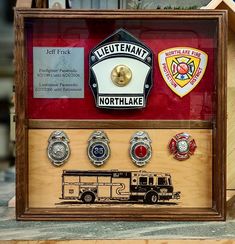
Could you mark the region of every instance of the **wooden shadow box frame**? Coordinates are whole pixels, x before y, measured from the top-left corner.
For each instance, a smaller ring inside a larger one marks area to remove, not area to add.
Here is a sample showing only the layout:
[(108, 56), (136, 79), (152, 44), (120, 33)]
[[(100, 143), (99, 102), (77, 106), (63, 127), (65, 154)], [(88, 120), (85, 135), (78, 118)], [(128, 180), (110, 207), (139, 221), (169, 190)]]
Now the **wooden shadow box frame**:
[[(16, 96), (16, 216), (17, 220), (130, 220), (134, 221), (139, 220), (188, 220), (192, 221), (205, 220), (225, 220), (226, 212), (225, 184), (226, 180), (226, 72), (226, 51), (227, 15), (226, 11), (146, 11), (93, 11), (35, 9), (15, 8), (15, 58), (16, 74), (15, 78)], [(153, 120), (146, 121), (138, 120), (77, 120), (29, 119), (27, 114), (28, 98), (28, 77), (26, 47), (25, 23), (30, 19), (55, 19), (65, 20), (72, 19), (81, 19), (85, 20), (94, 19), (100, 20), (104, 19), (117, 20), (126, 20), (140, 19), (143, 21), (150, 19), (154, 21), (162, 20), (166, 21), (171, 20), (197, 20), (199, 24), (203, 20), (214, 21), (216, 24), (216, 30), (217, 35), (216, 42), (217, 47), (214, 60), (215, 70), (215, 90), (214, 99), (215, 115), (213, 121), (207, 121), (193, 120), (189, 121)], [(175, 128), (212, 129), (212, 198), (211, 200), (212, 204), (210, 208), (201, 208), (197, 207), (189, 208), (124, 208), (112, 208), (106, 207), (101, 209), (91, 208), (75, 208), (71, 209), (67, 208), (33, 208), (29, 207), (29, 167), (28, 135), (29, 129), (61, 129), (94, 129), (98, 128), (105, 129), (129, 129), (133, 128), (150, 129), (173, 129)]]

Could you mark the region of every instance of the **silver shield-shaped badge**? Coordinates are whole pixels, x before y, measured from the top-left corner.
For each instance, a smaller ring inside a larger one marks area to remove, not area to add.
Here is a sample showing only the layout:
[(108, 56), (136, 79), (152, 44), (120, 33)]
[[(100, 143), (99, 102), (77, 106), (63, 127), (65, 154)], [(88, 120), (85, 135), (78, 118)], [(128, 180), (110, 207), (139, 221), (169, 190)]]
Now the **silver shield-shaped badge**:
[(124, 29), (119, 29), (93, 49), (92, 49), (89, 57), (90, 71), (90, 79), (89, 83), (95, 99), (97, 107), (113, 109), (131, 109), (142, 108), (146, 106), (147, 97), (152, 86), (152, 73), (153, 55), (151, 50), (144, 44)]
[(109, 140), (105, 132), (101, 131), (96, 131), (92, 133), (88, 141), (89, 144), (88, 145), (87, 151), (89, 160), (96, 166), (100, 166), (104, 164), (108, 159), (110, 156)]
[(54, 166), (60, 166), (64, 164), (68, 159), (70, 155), (69, 141), (68, 137), (65, 132), (61, 131), (55, 131), (53, 132), (52, 132), (48, 140), (48, 144), (47, 153), (48, 157)]
[(136, 165), (141, 167), (142, 166), (146, 165), (149, 161), (152, 155), (151, 140), (147, 132), (143, 131), (137, 131), (132, 137), (130, 141), (131, 144), (130, 149), (130, 156), (132, 160)]

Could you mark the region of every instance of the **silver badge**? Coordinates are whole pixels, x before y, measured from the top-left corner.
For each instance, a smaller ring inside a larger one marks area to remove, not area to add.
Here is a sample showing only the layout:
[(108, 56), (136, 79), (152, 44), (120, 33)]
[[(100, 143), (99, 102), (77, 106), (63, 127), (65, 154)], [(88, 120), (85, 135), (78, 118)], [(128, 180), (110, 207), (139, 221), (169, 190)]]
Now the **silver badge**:
[(146, 165), (149, 161), (152, 155), (151, 140), (149, 137), (148, 133), (144, 131), (137, 131), (132, 137), (130, 141), (131, 144), (130, 149), (130, 155), (132, 160), (136, 165), (141, 167), (142, 166)]
[(56, 166), (60, 166), (64, 164), (66, 162), (70, 155), (70, 151), (69, 144), (68, 146), (69, 141), (68, 137), (65, 132), (61, 131), (53, 131), (48, 140), (48, 147), (47, 149), (48, 157), (52, 163), (52, 164)]
[(104, 164), (110, 156), (110, 149), (108, 144), (109, 142), (109, 140), (106, 134), (102, 131), (97, 131), (93, 132), (88, 141), (89, 142), (87, 151), (90, 161), (96, 166), (100, 166)]

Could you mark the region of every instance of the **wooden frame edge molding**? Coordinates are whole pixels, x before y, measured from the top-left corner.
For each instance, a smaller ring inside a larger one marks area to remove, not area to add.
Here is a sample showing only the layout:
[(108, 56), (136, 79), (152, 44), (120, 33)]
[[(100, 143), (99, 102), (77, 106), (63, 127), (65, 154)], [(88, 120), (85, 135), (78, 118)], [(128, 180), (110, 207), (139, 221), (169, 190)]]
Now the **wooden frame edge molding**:
[(139, 120), (132, 121), (130, 120), (49, 120), (33, 119), (29, 119), (28, 124), (29, 128), (34, 129), (39, 128), (37, 129), (60, 128), (94, 128), (92, 129), (101, 128), (103, 129), (108, 128), (121, 128), (125, 129), (130, 128), (138, 128), (149, 129), (153, 128), (164, 129), (183, 128), (206, 129), (211, 129), (213, 126), (210, 121), (201, 121), (195, 120), (187, 121), (183, 120), (179, 121), (167, 120)]
[(26, 100), (21, 98), (26, 96), (26, 90), (25, 88), (27, 84), (26, 82), (27, 80), (26, 69), (24, 57), (25, 52), (24, 41), (24, 16), (15, 10), (15, 19), (14, 23), (15, 27), (15, 46), (14, 50), (15, 62), (15, 76), (16, 96), (15, 104), (16, 110), (16, 218), (20, 217), (26, 211), (27, 207), (27, 197), (28, 199), (27, 190), (27, 182), (28, 176), (27, 171), (28, 167), (27, 162), (27, 129), (24, 124), (25, 124), (25, 118)]
[[(216, 121), (217, 129), (216, 127), (217, 132), (213, 141), (213, 147), (217, 156), (214, 160), (213, 175), (214, 177), (218, 177), (218, 181), (213, 179), (213, 200), (215, 195), (220, 196), (217, 199), (217, 206), (216, 210), (221, 213), (222, 216), (226, 216), (226, 155), (227, 133), (227, 98), (227, 80), (227, 37), (228, 21), (227, 10), (222, 11), (222, 15), (219, 19), (218, 38), (224, 36), (223, 41), (219, 42), (218, 52), (217, 67), (219, 67), (217, 80), (218, 78), (217, 94), (218, 94), (216, 103), (217, 111)], [(222, 186), (224, 187), (219, 187), (219, 185)], [(221, 172), (219, 175), (219, 171)]]

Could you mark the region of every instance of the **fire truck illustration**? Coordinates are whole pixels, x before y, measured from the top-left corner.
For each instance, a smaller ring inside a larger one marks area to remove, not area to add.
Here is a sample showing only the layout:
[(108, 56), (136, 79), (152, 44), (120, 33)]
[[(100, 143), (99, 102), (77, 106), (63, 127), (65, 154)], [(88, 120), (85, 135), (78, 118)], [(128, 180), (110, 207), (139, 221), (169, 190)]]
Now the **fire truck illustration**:
[(180, 192), (175, 192), (172, 183), (171, 175), (167, 173), (161, 173), (141, 171), (121, 171), (117, 170), (105, 171), (90, 170), (92, 171), (68, 170), (64, 170), (62, 174), (62, 195), (60, 199), (70, 202), (74, 200), (78, 202), (82, 202), (88, 204), (101, 201), (110, 201), (114, 200), (131, 202), (136, 201), (141, 201), (148, 204), (155, 204), (158, 202), (164, 202), (165, 200), (176, 199), (176, 200), (180, 199)]

